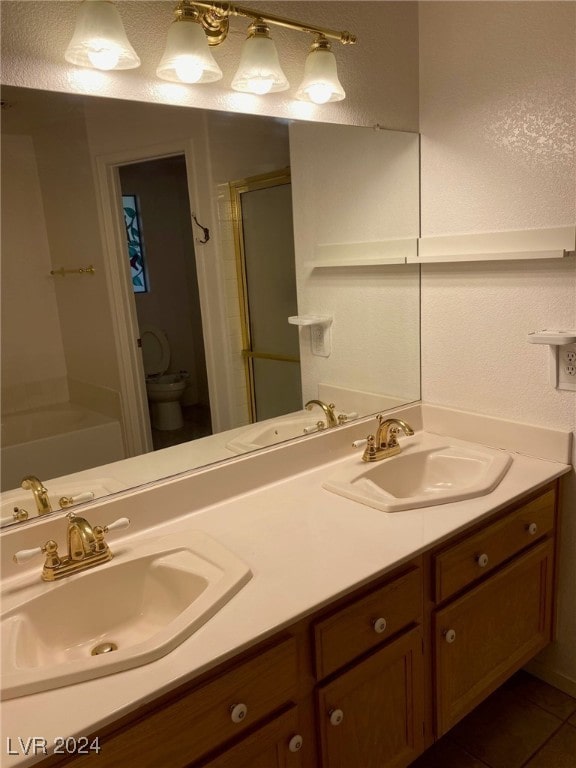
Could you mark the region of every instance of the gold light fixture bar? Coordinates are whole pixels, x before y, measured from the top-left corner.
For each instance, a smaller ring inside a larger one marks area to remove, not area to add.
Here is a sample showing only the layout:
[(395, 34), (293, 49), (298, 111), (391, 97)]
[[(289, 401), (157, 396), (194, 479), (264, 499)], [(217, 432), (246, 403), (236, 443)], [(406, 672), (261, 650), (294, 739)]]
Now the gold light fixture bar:
[(205, 2), (201, 0), (182, 0), (180, 6), (185, 13), (187, 9), (203, 9), (200, 18), (210, 45), (217, 45), (224, 41), (227, 36), (230, 16), (240, 16), (263, 21), (270, 24), (325, 37), (336, 40), (346, 45), (356, 43), (356, 36), (346, 31), (337, 31), (318, 26), (305, 24), (298, 21), (252, 9), (232, 3), (218, 2)]

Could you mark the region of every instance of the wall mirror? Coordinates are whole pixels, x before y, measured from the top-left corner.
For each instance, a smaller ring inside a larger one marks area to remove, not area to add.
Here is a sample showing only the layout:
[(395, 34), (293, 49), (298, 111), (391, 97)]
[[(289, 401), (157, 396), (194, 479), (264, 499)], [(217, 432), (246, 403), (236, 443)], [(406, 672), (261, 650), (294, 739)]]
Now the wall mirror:
[(36, 515), (33, 493), (19, 487), (26, 475), (38, 476), (48, 490), (53, 509), (97, 498), (329, 427), (321, 405), (304, 406), (310, 399), (332, 404), (343, 422), (420, 398), (419, 341), (419, 266), (404, 263), (403, 248), (419, 235), (419, 145), (418, 134), (297, 121), (7, 87), (2, 89), (2, 522), (10, 525), (15, 509)]

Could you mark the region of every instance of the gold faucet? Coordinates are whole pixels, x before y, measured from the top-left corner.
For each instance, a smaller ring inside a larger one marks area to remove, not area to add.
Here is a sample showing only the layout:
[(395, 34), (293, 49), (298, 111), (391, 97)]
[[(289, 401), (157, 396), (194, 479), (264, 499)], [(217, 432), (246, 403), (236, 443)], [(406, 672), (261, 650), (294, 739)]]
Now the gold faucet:
[(26, 490), (32, 490), (36, 507), (39, 515), (44, 515), (52, 512), (51, 505), (47, 490), (39, 479), (34, 476), (30, 475), (23, 478), (21, 482), (21, 487)]
[(311, 410), (314, 405), (318, 405), (323, 411), (326, 417), (328, 427), (334, 427), (338, 426), (341, 422), (337, 419), (334, 411), (335, 403), (327, 404), (320, 400), (312, 399), (305, 404), (306, 410)]
[(400, 430), (407, 436), (414, 436), (414, 431), (406, 422), (401, 419), (392, 418), (384, 420), (383, 416), (380, 413), (377, 417), (378, 423), (378, 427), (375, 435), (369, 435), (367, 439), (367, 446), (362, 457), (363, 461), (370, 462), (377, 461), (401, 453), (401, 447), (398, 442), (397, 437)]
[(21, 564), (38, 554), (44, 554), (46, 557), (41, 577), (45, 581), (54, 581), (111, 560), (113, 555), (104, 539), (104, 534), (116, 529), (126, 528), (130, 523), (129, 518), (121, 518), (107, 526), (91, 526), (87, 520), (70, 511), (68, 518), (67, 538), (68, 556), (60, 557), (58, 553), (58, 545), (54, 540), (50, 540), (42, 547), (17, 552), (13, 557), (14, 563)]

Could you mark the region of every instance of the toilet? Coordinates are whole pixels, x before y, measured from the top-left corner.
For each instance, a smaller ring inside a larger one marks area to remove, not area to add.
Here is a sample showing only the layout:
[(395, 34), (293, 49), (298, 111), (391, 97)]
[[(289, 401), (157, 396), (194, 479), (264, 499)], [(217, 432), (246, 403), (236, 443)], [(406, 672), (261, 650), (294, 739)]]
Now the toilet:
[(180, 401), (186, 388), (189, 376), (186, 371), (170, 374), (166, 373), (170, 363), (170, 348), (166, 334), (161, 330), (152, 326), (148, 326), (140, 328), (147, 394), (150, 405), (150, 414), (152, 427), (159, 430), (177, 430), (183, 428), (183, 419)]

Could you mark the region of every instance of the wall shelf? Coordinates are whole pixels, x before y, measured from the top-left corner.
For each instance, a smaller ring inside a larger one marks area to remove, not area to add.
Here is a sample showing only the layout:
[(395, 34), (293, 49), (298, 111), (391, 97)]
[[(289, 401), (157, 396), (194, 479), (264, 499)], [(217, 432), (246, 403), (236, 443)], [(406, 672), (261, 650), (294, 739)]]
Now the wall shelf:
[(500, 261), (563, 258), (574, 253), (576, 249), (576, 226), (563, 227), (454, 235), (420, 238), (418, 242), (418, 258), (408, 260), (420, 263), (462, 262), (479, 261)]
[(322, 244), (316, 245), (313, 260), (306, 262), (306, 266), (311, 269), (324, 268), (377, 266), (395, 264), (405, 264), (409, 258), (415, 258), (417, 254), (417, 238), (402, 238), (382, 241)]
[(368, 242), (320, 244), (315, 247), (313, 259), (304, 263), (309, 269), (368, 267), (404, 264), (447, 263), (489, 261), (507, 261), (557, 259), (573, 256), (576, 252), (576, 226), (563, 227), (427, 237)]

